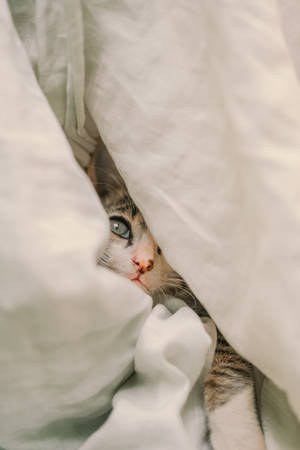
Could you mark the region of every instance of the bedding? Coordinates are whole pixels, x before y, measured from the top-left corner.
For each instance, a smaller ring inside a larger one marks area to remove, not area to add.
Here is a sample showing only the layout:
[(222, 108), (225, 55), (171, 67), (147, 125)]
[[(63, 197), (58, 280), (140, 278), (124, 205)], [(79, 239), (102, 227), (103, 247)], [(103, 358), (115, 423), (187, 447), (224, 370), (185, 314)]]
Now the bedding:
[(130, 449), (157, 450), (208, 449), (200, 389), (214, 351), (215, 329), (211, 321), (203, 324), (193, 312), (175, 299), (152, 309), (151, 299), (124, 278), (95, 265), (96, 253), (103, 248), (110, 232), (106, 216), (85, 172), (99, 132), (118, 166), (131, 193), (172, 266), (182, 274), (231, 344), (267, 377), (261, 380), (259, 404), (268, 450), (296, 450), (300, 445), (299, 271), (300, 117), (299, 59), (298, 52), (300, 7), (295, 0), (198, 1), (184, 2), (180, 0), (60, 1), (1, 1), (0, 15), (1, 95), (0, 147), (1, 163), (0, 192), (1, 209), (0, 386), (0, 447), (6, 450), (104, 450)]

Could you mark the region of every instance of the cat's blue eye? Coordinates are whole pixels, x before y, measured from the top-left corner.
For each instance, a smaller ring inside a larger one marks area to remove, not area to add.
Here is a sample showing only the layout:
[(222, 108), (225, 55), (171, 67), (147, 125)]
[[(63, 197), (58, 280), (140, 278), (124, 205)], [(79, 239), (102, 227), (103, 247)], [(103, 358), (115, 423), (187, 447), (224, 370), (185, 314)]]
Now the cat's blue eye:
[(120, 237), (126, 239), (130, 239), (131, 233), (130, 227), (125, 220), (125, 219), (117, 217), (111, 217), (110, 220), (110, 228), (111, 232)]

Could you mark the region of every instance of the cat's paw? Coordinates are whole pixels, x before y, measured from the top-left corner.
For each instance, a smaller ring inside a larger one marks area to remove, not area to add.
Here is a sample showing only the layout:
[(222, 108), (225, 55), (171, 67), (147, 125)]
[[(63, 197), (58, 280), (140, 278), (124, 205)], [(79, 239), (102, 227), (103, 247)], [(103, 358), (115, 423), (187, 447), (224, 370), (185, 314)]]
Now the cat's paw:
[(266, 450), (265, 440), (257, 419), (253, 399), (253, 395), (250, 389), (246, 388), (232, 396), (230, 400), (223, 405), (217, 408), (209, 414), (210, 440), (214, 450)]
[(213, 450), (266, 450), (265, 440), (262, 433), (239, 433), (239, 430), (234, 430), (229, 437), (226, 432), (225, 435), (222, 431), (216, 432), (211, 433), (210, 439)]

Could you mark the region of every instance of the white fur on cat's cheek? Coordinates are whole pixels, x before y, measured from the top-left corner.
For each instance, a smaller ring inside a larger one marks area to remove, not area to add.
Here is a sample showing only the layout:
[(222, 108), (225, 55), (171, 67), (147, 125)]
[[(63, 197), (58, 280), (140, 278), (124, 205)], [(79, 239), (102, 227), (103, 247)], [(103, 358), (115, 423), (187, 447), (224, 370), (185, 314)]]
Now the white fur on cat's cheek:
[(111, 241), (109, 246), (106, 251), (108, 255), (108, 267), (125, 276), (130, 278), (134, 276), (135, 270), (131, 257), (131, 252), (130, 247), (126, 247), (126, 240), (117, 239)]
[(257, 419), (255, 411), (255, 406), (252, 388), (248, 386), (241, 391), (233, 395), (231, 399), (225, 404), (217, 408), (209, 414), (209, 424), (211, 432), (210, 438), (214, 450), (266, 450), (265, 440)]

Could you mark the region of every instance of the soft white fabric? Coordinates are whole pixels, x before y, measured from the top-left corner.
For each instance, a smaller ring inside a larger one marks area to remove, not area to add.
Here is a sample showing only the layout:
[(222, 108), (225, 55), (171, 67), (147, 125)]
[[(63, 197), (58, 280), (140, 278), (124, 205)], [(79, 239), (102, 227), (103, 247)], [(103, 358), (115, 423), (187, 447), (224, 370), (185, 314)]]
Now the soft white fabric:
[(182, 1), (146, 2), (123, 0), (116, 9), (111, 2), (90, 6), (91, 36), (87, 33), (87, 49), (90, 43), (87, 104), (129, 187), (155, 235), (173, 265), (183, 275), (231, 343), (286, 392), (296, 412), (300, 417), (300, 391), (298, 387), (300, 374), (299, 342), (300, 242), (300, 92), (299, 85), (282, 30), (277, 4), (273, 1), (191, 1), (187, 9)]
[[(108, 235), (107, 219), (84, 172), (78, 167), (60, 127), (64, 130), (81, 165), (87, 165), (98, 127), (140, 208), (172, 265), (184, 276), (232, 344), (287, 393), (294, 415), (281, 392), (268, 380), (262, 387), (262, 419), (266, 432), (268, 450), (292, 450), (300, 441), (300, 431), (296, 416), (300, 416), (299, 302), (300, 206), (300, 97), (296, 51), (297, 33), (290, 10), (300, 12), (294, 0), (281, 0), (280, 11), (275, 1), (175, 0), (65, 1), (41, 0), (8, 1), (15, 24), (27, 53), (18, 39), (6, 2), (2, 0), (0, 11), (1, 101), (0, 142), (1, 167), (0, 188), (1, 211), (0, 386), (0, 446), (7, 450), (35, 450), (162, 449), (205, 449), (203, 417), (198, 393), (214, 347), (197, 316), (185, 307), (171, 313), (162, 305), (151, 312), (151, 300), (128, 281), (94, 265), (96, 250), (103, 247)], [(114, 393), (131, 373), (134, 361), (137, 371), (115, 394), (113, 412), (108, 416)], [(159, 415), (160, 405), (165, 406), (164, 422)]]
[(283, 392), (278, 390), (274, 384), (269, 380), (265, 380), (261, 398), (263, 424), (265, 431), (265, 436), (268, 449), (281, 450), (295, 450), (299, 448), (300, 438), (300, 424), (296, 417), (292, 412), (287, 401), (286, 397)]
[(0, 53), (2, 62), (0, 66), (0, 96), (2, 100), (0, 131), (1, 174), (0, 179), (1, 214), (0, 231), (1, 237), (0, 358), (0, 447), (6, 450), (32, 450), (77, 449), (101, 421), (100, 417), (110, 409), (113, 391), (131, 373), (135, 343), (140, 330), (151, 309), (151, 299), (133, 285), (109, 271), (95, 266), (97, 248), (102, 248), (109, 232), (106, 216), (86, 176), (75, 160), (64, 136), (36, 82), (28, 61), (11, 22), (7, 6), (1, 2)]
[[(112, 413), (104, 425), (82, 446), (81, 450), (94, 450), (98, 449), (115, 450), (122, 448), (133, 450), (180, 450), (185, 449), (194, 450), (198, 449), (209, 450), (206, 440), (205, 416), (202, 411), (202, 392), (203, 378), (207, 373), (212, 355), (213, 346), (200, 321), (191, 310), (185, 307), (181, 308), (172, 315), (163, 305), (157, 305), (143, 328), (138, 340), (135, 355), (135, 374), (119, 391), (114, 398)], [(208, 322), (207, 327), (214, 337), (214, 326)]]

